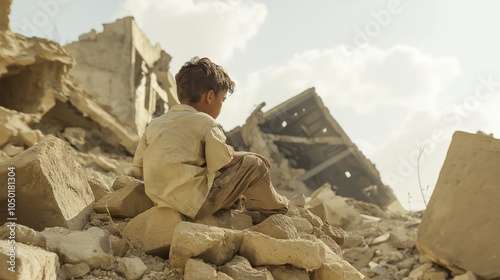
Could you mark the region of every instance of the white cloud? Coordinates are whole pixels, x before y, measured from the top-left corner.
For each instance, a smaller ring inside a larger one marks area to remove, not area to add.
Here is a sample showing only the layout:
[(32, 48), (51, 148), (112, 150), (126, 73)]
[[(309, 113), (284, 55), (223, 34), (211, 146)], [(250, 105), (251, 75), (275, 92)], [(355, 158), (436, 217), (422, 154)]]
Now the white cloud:
[(247, 42), (257, 34), (267, 15), (266, 5), (252, 1), (230, 0), (208, 0), (204, 1), (184, 0), (171, 0), (167, 1), (145, 0), (138, 1), (134, 0), (127, 0), (122, 7), (122, 14), (129, 14), (133, 15), (141, 27), (152, 41), (156, 41), (160, 43), (163, 49), (173, 56), (173, 67), (172, 72), (176, 73), (182, 64), (194, 56), (208, 56), (219, 64), (223, 64), (231, 58), (236, 50), (244, 48)]

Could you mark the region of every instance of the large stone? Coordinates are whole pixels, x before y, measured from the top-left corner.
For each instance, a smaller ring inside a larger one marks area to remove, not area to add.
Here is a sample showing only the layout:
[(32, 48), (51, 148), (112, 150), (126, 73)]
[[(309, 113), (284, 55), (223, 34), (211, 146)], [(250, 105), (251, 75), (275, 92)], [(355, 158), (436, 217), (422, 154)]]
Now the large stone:
[(154, 206), (154, 204), (149, 197), (145, 194), (144, 184), (136, 184), (128, 185), (114, 192), (108, 194), (95, 203), (95, 211), (98, 213), (107, 213), (108, 209), (112, 216), (121, 217), (134, 217)]
[(195, 259), (188, 259), (185, 266), (184, 275), (184, 280), (216, 280), (217, 276), (217, 272), (216, 269), (201, 260)]
[(140, 258), (136, 257), (131, 257), (133, 258), (124, 258), (120, 259), (117, 263), (116, 271), (121, 275), (125, 277), (128, 280), (134, 280), (139, 279), (143, 276), (147, 269), (146, 265), (144, 263)]
[(267, 271), (263, 270), (259, 270), (252, 267), (248, 260), (241, 256), (236, 255), (232, 260), (219, 268), (219, 270), (236, 280), (236, 279), (255, 280), (272, 280), (272, 275), (270, 279)]
[(0, 239), (15, 239), (15, 241), (29, 245), (33, 245), (45, 249), (46, 247), (46, 239), (41, 233), (23, 225), (14, 223), (13, 222), (9, 222), (4, 224), (4, 225), (0, 227)]
[(325, 261), (325, 251), (323, 242), (298, 239), (290, 240), (276, 239), (260, 233), (252, 232), (246, 232), (243, 238), (239, 254), (248, 259), (252, 265), (256, 266), (267, 265), (281, 265), (290, 264), (300, 268), (311, 269), (317, 269), (322, 266)]
[(217, 265), (221, 265), (232, 259), (240, 247), (243, 234), (239, 231), (224, 229), (216, 227), (186, 222), (180, 222), (175, 229), (169, 254), (170, 264), (175, 268), (179, 268), (183, 269), (187, 260), (193, 257), (197, 257), (209, 263)]
[(49, 251), (57, 253), (61, 260), (61, 263), (69, 263), (73, 264), (84, 263), (88, 264), (91, 269), (101, 268), (102, 269), (109, 269), (113, 266), (114, 260), (109, 239), (109, 234), (104, 230), (94, 227), (89, 228), (87, 231), (71, 231), (63, 228), (59, 228), (47, 228), (41, 233), (47, 238), (47, 248)]
[[(10, 160), (0, 163), (0, 182), (8, 183), (8, 178), (15, 178), (15, 193), (16, 205), (14, 214), (17, 219), (27, 226), (39, 231), (47, 227), (59, 226), (77, 230), (81, 230), (92, 209), (94, 198), (83, 169), (72, 156), (64, 141), (54, 137), (49, 137)], [(0, 212), (0, 220), (6, 221), (7, 217), (7, 201), (8, 191), (0, 192), (0, 204), (3, 208)], [(9, 173), (9, 167), (15, 167), (14, 172)]]
[(294, 225), (293, 221), (287, 216), (280, 214), (276, 214), (278, 215), (273, 215), (268, 218), (261, 223), (251, 228), (253, 231), (262, 233), (275, 238), (280, 239), (295, 239), (299, 237), (297, 230)]
[(138, 215), (129, 222), (122, 233), (123, 237), (129, 240), (134, 247), (150, 255), (168, 256), (175, 228), (183, 219), (180, 213), (170, 208), (164, 208), (154, 207)]
[[(23, 279), (33, 279), (48, 280), (57, 279), (57, 275), (59, 268), (59, 263), (58, 256), (55, 254), (36, 247), (19, 243), (11, 244), (6, 240), (0, 240), (0, 261), (1, 265), (0, 274), (0, 279), (8, 280)], [(15, 251), (13, 254), (10, 247), (15, 247)], [(12, 271), (8, 269), (13, 266)]]
[(500, 246), (498, 214), (500, 210), (500, 174), (499, 170), (500, 162), (500, 140), (487, 136), (470, 134), (463, 132), (455, 132), (435, 188), (418, 230), (416, 245), (419, 251), (434, 261), (448, 268), (457, 274), (461, 274), (470, 271), (479, 276), (490, 279), (500, 277)]

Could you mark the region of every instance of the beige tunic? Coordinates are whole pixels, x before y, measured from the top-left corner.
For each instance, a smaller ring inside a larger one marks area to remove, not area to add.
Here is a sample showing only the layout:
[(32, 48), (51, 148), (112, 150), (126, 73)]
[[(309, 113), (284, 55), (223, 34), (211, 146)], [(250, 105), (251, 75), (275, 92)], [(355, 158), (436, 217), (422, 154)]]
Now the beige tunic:
[(166, 114), (152, 120), (141, 138), (132, 165), (143, 168), (146, 194), (160, 207), (170, 207), (191, 218), (195, 217), (201, 206), (205, 201), (212, 185), (217, 171), (231, 161), (234, 153), (233, 148), (225, 143), (226, 138), (223, 131), (212, 117), (205, 113), (200, 112), (188, 105), (181, 104), (173, 106)]

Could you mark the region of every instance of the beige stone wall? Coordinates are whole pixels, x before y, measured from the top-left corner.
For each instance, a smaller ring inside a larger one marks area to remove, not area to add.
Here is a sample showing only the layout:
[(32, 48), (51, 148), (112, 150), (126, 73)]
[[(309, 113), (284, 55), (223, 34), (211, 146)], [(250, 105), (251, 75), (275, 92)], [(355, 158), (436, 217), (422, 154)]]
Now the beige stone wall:
[(131, 20), (128, 18), (118, 20), (114, 23), (110, 24), (104, 24), (104, 31), (98, 34), (94, 31), (88, 33), (81, 36), (79, 41), (70, 44), (66, 46), (67, 50), (75, 57), (77, 64), (70, 72), (70, 75), (86, 89), (89, 93), (93, 95), (100, 104), (108, 108), (110, 113), (117, 117), (119, 121), (133, 128), (134, 120), (135, 117), (133, 104), (134, 100), (134, 91), (131, 87), (131, 80), (133, 76), (133, 67), (131, 67), (131, 61), (133, 50), (132, 45), (129, 43), (132, 39), (131, 26)]
[(79, 41), (66, 46), (71, 53), (76, 58), (77, 66), (69, 73), (89, 92), (94, 95), (99, 103), (107, 107), (110, 113), (114, 115), (123, 123), (135, 130), (141, 136), (147, 124), (152, 119), (157, 107), (168, 109), (167, 107), (180, 103), (172, 96), (176, 95), (172, 77), (169, 71), (170, 56), (164, 52), (158, 44), (153, 46), (149, 40), (140, 29), (132, 17), (127, 17), (110, 24), (105, 24), (103, 32), (98, 34), (95, 30), (81, 36)]
[(10, 30), (9, 18), (10, 12), (10, 8), (12, 1), (13, 0), (4, 0), (0, 1), (0, 31), (3, 31)]

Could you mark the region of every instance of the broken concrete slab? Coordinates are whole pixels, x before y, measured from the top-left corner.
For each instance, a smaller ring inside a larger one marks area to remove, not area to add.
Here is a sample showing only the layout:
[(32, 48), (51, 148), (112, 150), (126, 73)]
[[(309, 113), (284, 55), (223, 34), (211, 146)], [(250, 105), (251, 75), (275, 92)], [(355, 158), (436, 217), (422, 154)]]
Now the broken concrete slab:
[(147, 269), (146, 265), (143, 262), (140, 258), (136, 257), (132, 257), (130, 258), (122, 258), (118, 260), (116, 270), (119, 274), (123, 276), (128, 280), (134, 280), (139, 279), (143, 276)]
[(53, 228), (48, 228), (41, 232), (47, 241), (47, 249), (52, 252), (56, 253), (59, 257), (62, 263), (68, 263), (75, 264), (84, 263), (88, 264), (91, 269), (101, 268), (102, 269), (109, 269), (113, 266), (114, 260), (113, 253), (111, 249), (109, 238), (109, 234), (105, 231), (96, 227), (92, 227), (85, 231), (73, 231), (62, 228), (55, 227)]
[(129, 222), (123, 231), (122, 234), (124, 238), (129, 240), (134, 247), (148, 254), (163, 256), (168, 256), (170, 247), (172, 243), (172, 239), (174, 235), (174, 231), (178, 224), (183, 221), (182, 215), (178, 212), (170, 208), (154, 207), (138, 215)]
[(276, 239), (260, 233), (252, 232), (246, 232), (243, 238), (240, 250), (240, 255), (248, 259), (252, 265), (256, 266), (267, 265), (280, 265), (291, 264), (299, 268), (312, 269), (317, 269), (322, 266), (325, 261), (325, 251), (322, 242), (317, 242), (299, 239), (291, 240)]
[(95, 203), (94, 210), (98, 213), (107, 213), (108, 210), (113, 217), (134, 217), (154, 206), (154, 204), (148, 196), (146, 195), (143, 182), (140, 184), (135, 184), (129, 185), (114, 192), (108, 194)]
[(215, 268), (199, 259), (193, 259), (191, 258), (187, 260), (184, 271), (184, 280), (216, 280), (217, 276), (217, 272)]
[[(16, 207), (15, 216), (27, 226), (39, 231), (47, 227), (59, 226), (68, 228), (81, 230), (92, 209), (94, 198), (85, 174), (81, 167), (71, 155), (64, 141), (54, 137), (49, 137), (28, 150), (7, 161), (0, 163), (0, 181), (7, 182), (9, 177), (15, 179), (15, 189)], [(0, 204), (7, 205), (7, 198), (8, 192), (1, 192), (0, 197)], [(0, 219), (6, 220), (7, 211), (0, 211)], [(33, 203), (33, 201), (44, 201), (44, 203)]]
[(221, 265), (232, 259), (240, 247), (243, 232), (210, 226), (185, 222), (180, 222), (175, 229), (169, 254), (170, 264), (175, 268), (184, 269), (186, 261), (190, 258), (197, 257), (209, 263), (217, 265)]
[[(500, 277), (500, 267), (499, 263), (500, 241), (497, 234), (500, 230), (500, 223), (495, 223), (500, 212), (500, 189), (497, 185), (500, 181), (500, 173), (497, 168), (500, 164), (500, 140), (492, 137), (461, 132), (455, 132), (451, 143), (436, 186), (428, 205), (418, 230), (416, 245), (420, 252), (436, 262), (459, 274), (470, 271), (479, 276), (490, 279)], [(474, 242), (463, 242), (469, 239), (474, 236)]]

